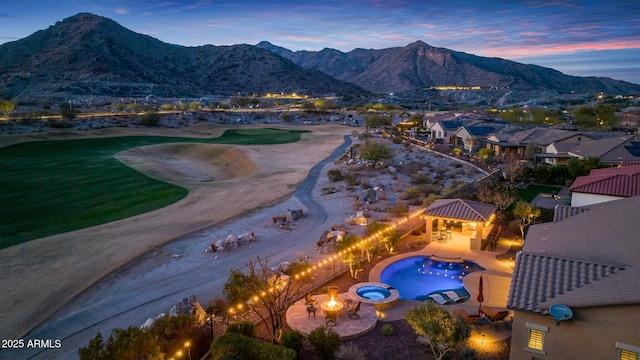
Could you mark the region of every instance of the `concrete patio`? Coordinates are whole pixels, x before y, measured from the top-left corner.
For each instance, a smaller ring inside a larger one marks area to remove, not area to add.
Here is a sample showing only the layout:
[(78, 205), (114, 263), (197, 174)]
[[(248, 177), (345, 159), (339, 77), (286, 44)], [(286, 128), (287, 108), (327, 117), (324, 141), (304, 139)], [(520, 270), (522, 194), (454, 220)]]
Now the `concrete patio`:
[[(336, 321), (336, 325), (332, 327), (334, 331), (340, 335), (341, 340), (346, 340), (358, 337), (370, 331), (375, 328), (378, 317), (373, 305), (369, 304), (361, 303), (358, 313), (360, 319), (352, 319), (348, 317), (346, 304), (347, 300), (351, 300), (347, 293), (340, 293), (337, 298), (345, 304), (344, 308), (339, 312)], [(288, 325), (293, 329), (300, 331), (303, 335), (307, 336), (316, 328), (322, 325), (326, 325), (326, 315), (319, 304), (329, 299), (327, 294), (312, 296), (319, 302), (315, 305), (316, 311), (315, 315), (307, 312), (307, 308), (304, 299), (297, 302), (289, 308), (286, 314), (286, 320)]]

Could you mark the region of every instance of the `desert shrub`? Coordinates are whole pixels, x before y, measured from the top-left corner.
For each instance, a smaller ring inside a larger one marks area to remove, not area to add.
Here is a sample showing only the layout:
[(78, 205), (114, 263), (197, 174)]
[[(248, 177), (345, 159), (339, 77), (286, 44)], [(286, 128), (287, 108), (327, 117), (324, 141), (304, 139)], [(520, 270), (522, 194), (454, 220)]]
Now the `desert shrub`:
[(222, 336), (217, 338), (211, 345), (212, 360), (234, 359), (259, 360), (279, 360), (283, 359), (290, 360), (295, 360), (297, 357), (295, 351), (285, 347), (267, 343), (262, 343), (254, 339), (235, 333), (226, 333)]
[(403, 138), (400, 136), (396, 136), (392, 138), (392, 142), (395, 144), (401, 144), (403, 142)]
[(154, 111), (147, 111), (141, 116), (140, 121), (141, 124), (147, 126), (158, 126), (160, 122), (161, 118), (160, 114)]
[(288, 348), (295, 350), (296, 352), (302, 349), (304, 344), (304, 337), (300, 331), (296, 330), (290, 330), (283, 333), (282, 338), (282, 345)]
[(452, 359), (455, 360), (474, 360), (478, 359), (478, 355), (476, 351), (475, 350), (468, 347), (463, 347), (463, 348), (453, 354)]
[(343, 175), (345, 182), (348, 186), (353, 186), (358, 185), (358, 178), (356, 174), (355, 174), (348, 173)]
[(366, 182), (361, 183), (361, 188), (366, 190), (367, 189), (368, 189), (372, 187), (370, 183), (365, 181)]
[(390, 336), (394, 333), (394, 329), (392, 325), (390, 324), (384, 324), (381, 328), (381, 333), (386, 336)]
[(434, 194), (430, 194), (424, 199), (423, 204), (424, 207), (427, 207), (432, 204), (436, 200), (441, 198), (441, 196)]
[(343, 180), (344, 178), (340, 170), (336, 169), (330, 169), (332, 170), (328, 170), (327, 174), (328, 178), (331, 182), (335, 182)]
[(372, 221), (366, 226), (365, 231), (365, 236), (368, 236), (386, 228), (388, 225), (378, 221)]
[(360, 208), (363, 204), (363, 202), (358, 200), (357, 200), (352, 203), (352, 209), (356, 211), (360, 209)]
[(308, 339), (311, 344), (316, 352), (324, 358), (330, 359), (333, 358), (336, 352), (340, 346), (340, 336), (332, 328), (324, 326), (319, 326), (310, 332)]
[(423, 202), (423, 198), (413, 198), (408, 200), (408, 205), (411, 206), (421, 206)]
[(226, 331), (227, 332), (240, 334), (249, 337), (256, 337), (256, 331), (255, 326), (253, 322), (248, 320), (238, 322), (229, 324)]
[(305, 270), (309, 269), (309, 262), (299, 260), (292, 263), (290, 263), (284, 271), (284, 273), (290, 276), (293, 276), (294, 274), (298, 274)]
[(417, 187), (413, 187), (406, 190), (406, 191), (399, 195), (399, 199), (405, 200), (416, 199), (426, 195), (421, 191), (421, 189)]
[(409, 211), (409, 205), (402, 201), (397, 201), (395, 206), (393, 206), (388, 209), (388, 213), (393, 216), (399, 216), (405, 214)]
[(440, 194), (442, 190), (441, 186), (434, 184), (421, 184), (417, 186), (418, 191), (424, 195), (425, 196), (427, 196), (431, 194)]
[(415, 184), (413, 185), (426, 184), (430, 184), (432, 183), (430, 175), (427, 173), (416, 173), (416, 174), (410, 176), (410, 183)]
[(343, 360), (367, 360), (366, 355), (362, 349), (356, 345), (352, 343), (346, 343), (341, 345), (335, 355), (336, 358)]

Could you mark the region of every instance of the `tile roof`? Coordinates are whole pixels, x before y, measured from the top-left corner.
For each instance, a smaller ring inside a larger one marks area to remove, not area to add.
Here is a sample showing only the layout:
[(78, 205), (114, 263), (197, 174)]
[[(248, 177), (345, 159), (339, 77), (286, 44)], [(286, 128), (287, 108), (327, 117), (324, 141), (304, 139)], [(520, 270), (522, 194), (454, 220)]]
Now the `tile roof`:
[(582, 207), (575, 207), (560, 205), (556, 205), (554, 209), (554, 222), (562, 221), (564, 219), (589, 210), (589, 209)]
[(522, 145), (531, 143), (545, 146), (555, 142), (563, 140), (578, 135), (584, 136), (590, 138), (592, 137), (574, 131), (543, 128), (534, 128), (513, 134), (508, 140), (510, 142), (516, 144), (522, 144)]
[(425, 215), (437, 217), (473, 221), (488, 221), (498, 208), (496, 206), (468, 200), (456, 199), (440, 199), (433, 202), (430, 206), (425, 209)]
[(574, 192), (624, 197), (640, 196), (640, 165), (631, 166), (597, 169), (592, 170), (588, 176), (577, 177), (568, 190)]
[(585, 143), (583, 143), (570, 150), (569, 153), (583, 158), (592, 157), (597, 157), (603, 162), (612, 163), (610, 162), (619, 163), (625, 161), (640, 161), (640, 156), (633, 155), (627, 148), (632, 142), (637, 141), (635, 136), (621, 136), (623, 137), (606, 138)]
[(640, 242), (637, 235), (640, 231), (637, 212), (640, 207), (640, 197), (630, 197), (625, 199), (590, 205), (574, 211), (569, 211), (564, 207), (557, 207), (556, 210), (573, 214), (555, 222), (534, 225), (529, 228), (522, 251), (517, 256), (507, 303), (508, 308), (547, 314), (549, 305), (562, 304), (572, 307), (581, 307), (632, 304), (640, 304), (640, 291), (638, 287), (640, 280)]

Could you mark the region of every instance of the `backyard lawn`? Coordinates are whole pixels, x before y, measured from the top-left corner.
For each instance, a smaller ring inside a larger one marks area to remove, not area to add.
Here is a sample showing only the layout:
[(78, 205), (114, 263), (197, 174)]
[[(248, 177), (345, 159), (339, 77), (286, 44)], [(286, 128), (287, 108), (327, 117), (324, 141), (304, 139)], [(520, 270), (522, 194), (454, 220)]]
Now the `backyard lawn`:
[(0, 149), (0, 232), (0, 249), (38, 238), (98, 225), (148, 212), (174, 203), (187, 195), (186, 189), (150, 178), (123, 164), (114, 158), (114, 154), (131, 148), (165, 143), (186, 142), (251, 145), (281, 144), (299, 141), (302, 131), (271, 129), (245, 129), (241, 130), (227, 130), (221, 137), (208, 139), (150, 136), (134, 136), (58, 141), (26, 142)]
[(552, 186), (536, 185), (529, 185), (523, 189), (518, 189), (519, 199), (527, 202), (531, 202), (539, 193), (546, 193), (559, 192), (561, 189), (561, 187)]

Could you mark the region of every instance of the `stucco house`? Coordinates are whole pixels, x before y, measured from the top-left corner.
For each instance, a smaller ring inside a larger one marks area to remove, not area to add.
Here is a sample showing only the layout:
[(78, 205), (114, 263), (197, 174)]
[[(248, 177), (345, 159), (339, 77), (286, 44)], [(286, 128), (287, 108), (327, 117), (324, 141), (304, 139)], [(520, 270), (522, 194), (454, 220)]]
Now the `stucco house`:
[(568, 130), (551, 129), (542, 127), (537, 127), (530, 129), (516, 132), (506, 136), (499, 134), (495, 134), (487, 138), (485, 147), (494, 149), (496, 155), (515, 155), (520, 159), (533, 160), (537, 154), (544, 154), (548, 146), (554, 143), (558, 144), (565, 143), (577, 144), (595, 140), (592, 136), (586, 135), (582, 133)]
[(597, 140), (577, 146), (568, 151), (569, 155), (583, 159), (589, 157), (598, 157), (602, 163), (608, 164), (617, 165), (623, 162), (627, 162), (640, 161), (640, 137), (636, 135), (630, 135), (626, 136), (622, 136)]
[[(638, 359), (640, 355), (640, 338), (638, 330), (640, 319), (640, 244), (638, 237), (640, 230), (637, 211), (640, 207), (640, 197), (631, 197), (582, 207), (556, 206), (554, 222), (534, 225), (529, 228), (522, 250), (517, 255), (506, 307), (514, 311), (510, 359), (575, 359), (590, 360), (613, 359)], [(552, 307), (556, 309), (565, 309), (562, 321), (557, 311), (549, 312)]]
[(640, 196), (640, 163), (631, 163), (631, 165), (612, 168), (594, 169), (590, 171), (589, 175), (576, 178), (569, 188), (571, 195), (571, 206), (583, 206), (635, 196)]

